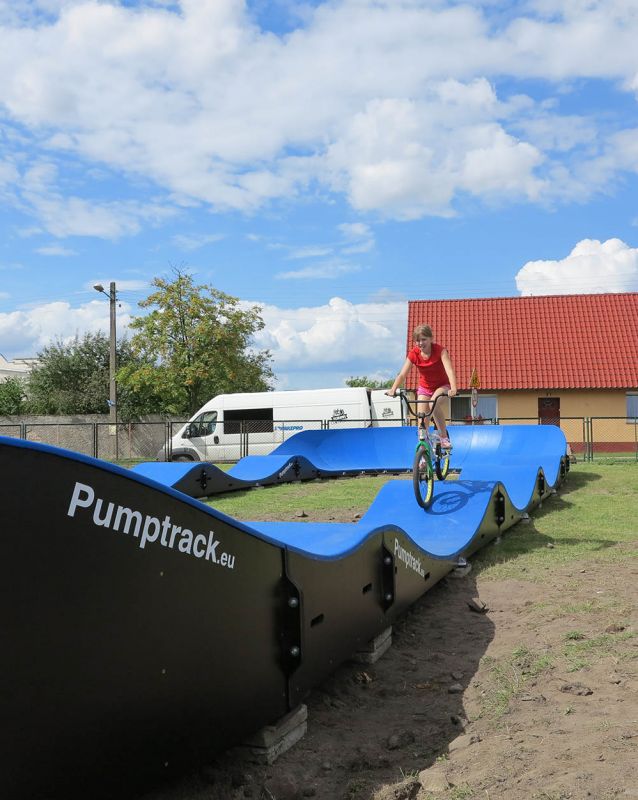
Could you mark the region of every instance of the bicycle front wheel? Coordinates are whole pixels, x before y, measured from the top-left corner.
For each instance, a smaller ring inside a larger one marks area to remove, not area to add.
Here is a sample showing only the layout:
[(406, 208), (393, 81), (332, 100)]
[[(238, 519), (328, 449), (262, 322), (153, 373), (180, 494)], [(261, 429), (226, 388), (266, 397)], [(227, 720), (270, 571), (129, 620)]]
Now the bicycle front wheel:
[(434, 489), (434, 471), (430, 460), (426, 451), (425, 447), (419, 446), (415, 453), (413, 468), (413, 487), (417, 503), (426, 510), (432, 504)]
[(450, 464), (450, 455), (449, 451), (442, 448), (440, 444), (437, 443), (436, 447), (435, 460), (434, 464), (436, 475), (439, 480), (445, 480), (449, 472)]

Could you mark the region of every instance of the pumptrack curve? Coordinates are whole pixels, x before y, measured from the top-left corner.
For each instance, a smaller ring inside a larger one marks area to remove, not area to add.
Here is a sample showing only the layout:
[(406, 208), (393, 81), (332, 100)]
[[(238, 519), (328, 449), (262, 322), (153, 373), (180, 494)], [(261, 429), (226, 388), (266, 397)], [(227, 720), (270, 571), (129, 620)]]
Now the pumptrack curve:
[[(178, 472), (127, 470), (65, 450), (0, 436), (3, 579), (1, 583), (5, 654), (0, 670), (5, 696), (0, 712), (0, 764), (5, 798), (133, 796), (145, 786), (197, 764), (289, 711), (340, 663), (390, 625), (411, 603), (453, 568), (459, 555), (467, 556), (509, 528), (563, 480), (569, 468), (564, 435), (553, 426), (464, 426), (451, 429), (454, 467), (460, 479), (436, 483), (433, 506), (426, 513), (416, 504), (410, 480), (389, 480), (364, 515), (357, 523), (242, 523), (216, 511), (175, 486)], [(300, 464), (295, 478), (406, 470), (413, 461), (414, 428), (371, 429), (301, 432), (267, 457), (247, 459), (234, 475), (244, 486), (282, 480)]]

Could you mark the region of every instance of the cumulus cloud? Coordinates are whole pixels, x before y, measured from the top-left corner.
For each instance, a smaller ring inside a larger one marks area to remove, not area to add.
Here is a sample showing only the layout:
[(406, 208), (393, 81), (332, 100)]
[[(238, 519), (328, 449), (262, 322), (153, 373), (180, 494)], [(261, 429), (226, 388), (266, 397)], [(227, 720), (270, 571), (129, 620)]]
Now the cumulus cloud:
[(275, 370), (282, 385), (299, 387), (324, 384), (342, 385), (345, 379), (353, 375), (373, 374), (388, 378), (397, 373), (405, 357), (405, 334), (407, 322), (407, 304), (405, 299), (354, 304), (340, 297), (333, 297), (326, 305), (293, 309), (284, 309), (271, 305), (262, 305), (262, 315), (266, 324), (256, 340), (257, 347), (270, 349), (273, 353)]
[[(638, 169), (628, 157), (618, 159), (599, 118), (583, 118), (575, 127), (543, 101), (553, 94), (549, 84), (544, 99), (509, 97), (495, 87), (505, 78), (540, 78), (556, 85), (584, 77), (607, 79), (626, 91), (636, 91), (635, 43), (638, 25), (632, 2), (569, 0), (530, 3), (496, 29), (478, 4), (338, 0), (306, 8), (302, 23), (284, 37), (259, 29), (243, 0), (158, 0), (130, 5), (89, 0), (0, 1), (0, 105), (8, 119), (20, 125), (26, 144), (12, 144), (21, 163), (32, 161), (32, 145), (45, 147), (62, 170), (68, 153), (121, 175), (153, 182), (175, 204), (203, 203), (215, 209), (250, 211), (279, 198), (292, 198), (319, 187), (345, 195), (354, 209), (396, 219), (452, 215), (459, 196), (518, 198), (533, 202), (600, 189), (601, 182), (588, 183), (586, 168), (572, 180), (572, 170), (605, 152), (607, 172)], [(161, 210), (67, 196), (63, 197), (21, 196), (55, 236), (76, 234), (110, 237), (133, 234)], [(16, 177), (0, 167), (0, 184)], [(573, 156), (560, 171), (560, 157)], [(61, 176), (52, 177), (61, 195)]]
[(58, 187), (59, 171), (53, 162), (40, 160), (34, 162), (21, 173), (17, 169), (8, 172), (11, 186), (10, 204), (39, 219), (40, 229), (28, 229), (21, 232), (24, 237), (43, 230), (58, 238), (73, 236), (93, 236), (108, 239), (115, 239), (137, 233), (144, 223), (155, 224), (176, 214), (175, 208), (153, 202), (123, 201), (100, 201), (65, 193)]
[(566, 258), (559, 260), (539, 260), (526, 263), (516, 275), (516, 285), (522, 295), (536, 295), (638, 291), (638, 248), (632, 248), (621, 240), (614, 238), (601, 243), (597, 240), (587, 239), (580, 241)]
[[(76, 307), (65, 301), (52, 302), (29, 309), (0, 314), (0, 340), (3, 344), (3, 352), (8, 358), (32, 356), (46, 346), (59, 340), (69, 342), (77, 335), (82, 336), (85, 332), (109, 331), (109, 304), (97, 299)], [(130, 320), (130, 306), (123, 301), (118, 308), (118, 337), (124, 333)]]
[[(396, 297), (356, 304), (335, 296), (326, 305), (289, 309), (259, 303), (266, 326), (257, 336), (254, 346), (271, 350), (279, 386), (283, 388), (308, 388), (343, 385), (348, 376), (365, 374), (382, 378), (392, 377), (400, 369), (405, 353), (405, 333), (407, 321), (407, 302)], [(56, 340), (69, 341), (85, 332), (109, 331), (109, 304), (96, 296), (95, 300), (76, 306), (64, 301), (52, 302), (28, 309), (0, 314), (0, 338), (3, 354), (8, 358), (31, 356)], [(118, 305), (117, 317), (118, 337), (126, 332), (132, 315), (131, 306), (123, 299)], [(143, 288), (139, 282), (117, 280), (118, 290)], [(99, 282), (108, 287), (109, 279), (87, 282), (86, 289)], [(247, 300), (245, 306), (255, 305)]]

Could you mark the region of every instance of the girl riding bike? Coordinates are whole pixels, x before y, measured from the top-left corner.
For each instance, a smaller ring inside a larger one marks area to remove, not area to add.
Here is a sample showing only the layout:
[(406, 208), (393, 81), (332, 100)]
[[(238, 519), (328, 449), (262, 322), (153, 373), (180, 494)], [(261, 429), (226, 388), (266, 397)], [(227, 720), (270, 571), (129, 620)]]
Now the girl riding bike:
[(386, 394), (393, 397), (414, 364), (419, 372), (419, 383), (417, 391), (417, 409), (429, 415), (431, 411), (438, 432), (441, 438), (440, 443), (444, 449), (452, 449), (445, 422), (449, 405), (440, 400), (432, 410), (432, 403), (439, 395), (446, 394), (451, 398), (457, 394), (457, 382), (454, 367), (450, 356), (446, 348), (434, 342), (432, 328), (427, 325), (416, 326), (413, 334), (415, 345), (409, 352), (402, 368), (391, 387)]

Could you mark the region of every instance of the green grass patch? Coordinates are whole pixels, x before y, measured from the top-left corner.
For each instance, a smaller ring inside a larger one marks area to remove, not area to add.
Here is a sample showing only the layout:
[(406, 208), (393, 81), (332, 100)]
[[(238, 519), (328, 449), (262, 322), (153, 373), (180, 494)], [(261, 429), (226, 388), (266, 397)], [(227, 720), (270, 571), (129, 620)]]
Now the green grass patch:
[(565, 639), (570, 640), (577, 641), (586, 639), (586, 635), (579, 631), (571, 631), (565, 634)]
[(515, 649), (509, 657), (497, 660), (487, 657), (483, 659), (483, 664), (487, 669), (488, 679), (484, 688), (482, 713), (487, 713), (497, 720), (507, 712), (513, 699), (518, 695), (524, 692), (529, 682), (553, 668), (554, 660), (548, 652), (535, 652), (522, 646)]
[(317, 514), (323, 519), (327, 519), (333, 511), (347, 509), (353, 516), (357, 513), (363, 514), (369, 507), (384, 483), (389, 479), (386, 475), (354, 478), (275, 485), (264, 489), (253, 489), (214, 496), (207, 501), (208, 505), (224, 513), (239, 519), (269, 519), (275, 516), (282, 519), (292, 519), (298, 511), (303, 510), (310, 516)]
[(634, 558), (637, 553), (638, 534), (636, 529), (635, 510), (638, 505), (638, 468), (632, 464), (579, 464), (572, 469), (558, 492), (547, 499), (542, 506), (532, 510), (530, 523), (520, 523), (509, 530), (498, 545), (486, 548), (477, 554), (473, 565), (488, 578), (501, 579), (507, 576), (541, 581), (546, 568), (582, 560), (591, 560), (601, 564), (602, 569), (607, 569), (610, 564)]

